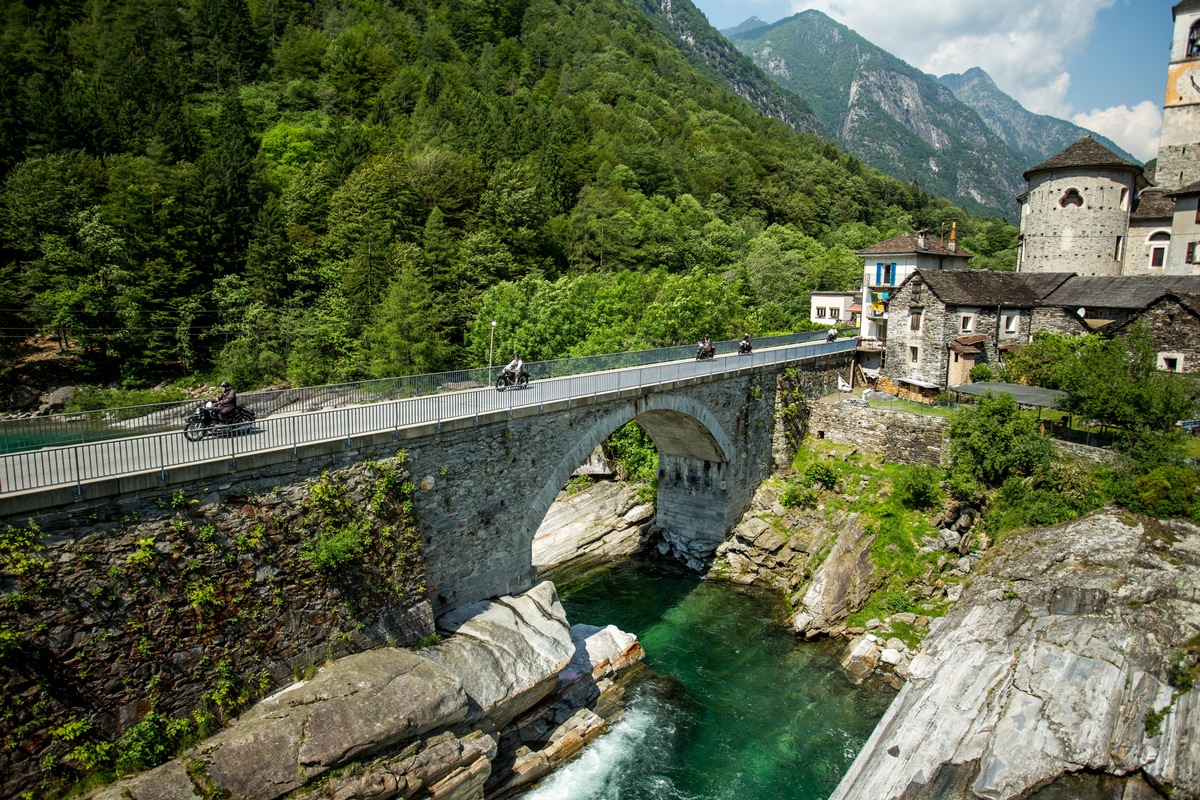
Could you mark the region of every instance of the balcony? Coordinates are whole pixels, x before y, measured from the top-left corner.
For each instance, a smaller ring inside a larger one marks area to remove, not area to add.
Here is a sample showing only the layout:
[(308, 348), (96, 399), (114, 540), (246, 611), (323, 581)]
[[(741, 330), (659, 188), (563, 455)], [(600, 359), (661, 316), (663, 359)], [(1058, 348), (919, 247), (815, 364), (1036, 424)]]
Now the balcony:
[(856, 349), (860, 352), (884, 352), (886, 349), (886, 340), (879, 338), (860, 337)]

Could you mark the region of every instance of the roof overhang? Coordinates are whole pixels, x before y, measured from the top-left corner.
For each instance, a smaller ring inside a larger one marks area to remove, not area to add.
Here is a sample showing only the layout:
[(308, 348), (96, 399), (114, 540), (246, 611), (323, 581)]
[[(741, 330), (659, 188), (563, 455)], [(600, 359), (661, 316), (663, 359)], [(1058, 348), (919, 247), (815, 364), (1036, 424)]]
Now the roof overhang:
[(941, 390), (943, 387), (938, 384), (914, 378), (904, 377), (900, 377), (895, 379), (896, 382), (916, 386), (921, 388)]
[(1060, 401), (1067, 396), (1066, 392), (1016, 384), (992, 382), (978, 382), (974, 383), (951, 386), (949, 390), (962, 394), (981, 396), (991, 393), (1002, 393), (1011, 395), (1019, 405), (1055, 408)]

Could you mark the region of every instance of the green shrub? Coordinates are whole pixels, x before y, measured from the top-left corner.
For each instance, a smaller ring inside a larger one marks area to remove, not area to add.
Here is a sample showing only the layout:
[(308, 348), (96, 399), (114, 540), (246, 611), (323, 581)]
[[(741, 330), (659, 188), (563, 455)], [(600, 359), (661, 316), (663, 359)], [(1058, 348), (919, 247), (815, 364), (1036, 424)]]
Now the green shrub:
[(188, 738), (191, 732), (191, 722), (186, 719), (169, 719), (159, 712), (151, 711), (140, 721), (126, 731), (117, 744), (116, 767), (119, 772), (130, 773), (149, 769), (167, 761)]
[(971, 382), (989, 382), (993, 380), (993, 373), (991, 367), (986, 364), (978, 364), (971, 369), (970, 374)]
[(370, 525), (369, 520), (359, 520), (340, 527), (327, 527), (320, 530), (306, 548), (302, 550), (302, 555), (318, 571), (327, 572), (339, 569), (361, 557), (367, 548)]
[(1196, 502), (1196, 489), (1197, 479), (1195, 471), (1188, 467), (1176, 465), (1162, 465), (1148, 473), (1135, 479), (1136, 498), (1130, 506), (1135, 510), (1144, 512), (1160, 518), (1190, 517)]
[(1024, 478), (1013, 476), (1005, 481), (988, 511), (987, 518), (989, 532), (996, 537), (1018, 528), (1046, 526), (1063, 523), (1102, 506), (1106, 501), (1106, 496), (1090, 467), (1079, 462), (1063, 459), (1054, 459), (1038, 466), (1031, 476)]
[(1051, 441), (1039, 433), (1036, 420), (1030, 415), (1021, 413), (1013, 397), (1006, 393), (995, 395), (988, 393), (974, 409), (960, 408), (951, 415), (949, 429), (952, 471), (959, 476), (958, 484), (964, 487), (974, 480), (988, 487), (999, 486), (1012, 475), (1028, 475), (1053, 457), (1054, 451)]
[(904, 506), (910, 509), (923, 509), (933, 507), (939, 502), (940, 494), (941, 471), (929, 465), (917, 465), (903, 471), (897, 477), (895, 486), (896, 496)]
[(798, 507), (803, 508), (811, 508), (816, 507), (819, 495), (817, 491), (811, 487), (794, 482), (788, 482), (780, 499), (780, 503), (786, 508)]
[(886, 610), (889, 615), (899, 613), (914, 612), (916, 607), (914, 602), (907, 592), (903, 591), (890, 591), (882, 599), (882, 607)]
[(810, 486), (818, 485), (827, 489), (832, 489), (837, 486), (838, 478), (836, 470), (826, 462), (818, 461), (809, 465), (806, 469), (804, 474), (805, 482)]
[(586, 490), (596, 482), (593, 477), (586, 475), (578, 475), (570, 478), (567, 483), (565, 489), (567, 495), (571, 496)]

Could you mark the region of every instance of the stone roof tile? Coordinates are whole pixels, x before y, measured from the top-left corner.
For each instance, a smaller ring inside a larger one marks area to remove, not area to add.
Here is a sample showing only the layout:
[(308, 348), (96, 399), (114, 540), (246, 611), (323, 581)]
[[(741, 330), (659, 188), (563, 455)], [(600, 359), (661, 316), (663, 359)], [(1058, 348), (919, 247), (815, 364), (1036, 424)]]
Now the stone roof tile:
[(909, 280), (918, 275), (934, 294), (947, 305), (984, 306), (998, 306), (1030, 308), (1040, 305), (1041, 296), (1031, 289), (1024, 276), (1016, 273), (985, 270), (916, 270)]
[(1076, 276), (1043, 299), (1043, 305), (1069, 308), (1090, 307), (1128, 309), (1141, 309), (1167, 293), (1200, 294), (1200, 276), (1190, 275), (1162, 275), (1158, 276)]
[(927, 254), (953, 256), (971, 258), (973, 254), (961, 248), (950, 250), (949, 243), (937, 236), (926, 234), (924, 238), (924, 246), (919, 246), (919, 235), (912, 233), (906, 233), (888, 239), (857, 252), (858, 255), (907, 254)]
[(1052, 272), (1048, 273), (1019, 273), (1031, 290), (1035, 292), (1039, 298), (1043, 298), (1058, 288), (1064, 283), (1076, 275), (1075, 273), (1065, 272), (1059, 273)]
[(1139, 195), (1137, 203), (1132, 213), (1132, 217), (1136, 219), (1153, 219), (1171, 217), (1174, 212), (1175, 203), (1172, 197), (1176, 192), (1169, 193), (1157, 188), (1143, 190)]
[(1028, 182), (1030, 175), (1037, 172), (1058, 169), (1105, 167), (1127, 168), (1141, 176), (1143, 167), (1134, 164), (1112, 152), (1089, 136), (1085, 136), (1055, 155), (1023, 173), (1023, 177)]
[(1193, 194), (1200, 193), (1200, 180), (1166, 193), (1171, 196), (1178, 196), (1188, 194)]

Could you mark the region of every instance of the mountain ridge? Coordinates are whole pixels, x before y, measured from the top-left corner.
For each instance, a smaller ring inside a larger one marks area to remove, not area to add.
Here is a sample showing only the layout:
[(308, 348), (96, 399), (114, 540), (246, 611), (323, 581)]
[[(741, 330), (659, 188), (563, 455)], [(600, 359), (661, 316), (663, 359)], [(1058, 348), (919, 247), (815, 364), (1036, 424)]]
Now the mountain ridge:
[(959, 100), (972, 107), (989, 127), (1012, 148), (1028, 156), (1036, 163), (1051, 157), (1085, 136), (1089, 136), (1123, 158), (1136, 163), (1142, 162), (1112, 141), (1100, 134), (1061, 118), (1031, 112), (997, 86), (989, 74), (980, 67), (973, 67), (963, 72), (938, 76), (936, 80), (949, 88)]
[(1016, 219), (1015, 197), (1025, 189), (1020, 175), (1027, 166), (1023, 158), (990, 129), (975, 111), (957, 99), (949, 88), (818, 11), (808, 10), (731, 40), (772, 78), (809, 103), (820, 122), (836, 135), (840, 144), (868, 165), (981, 212)]

